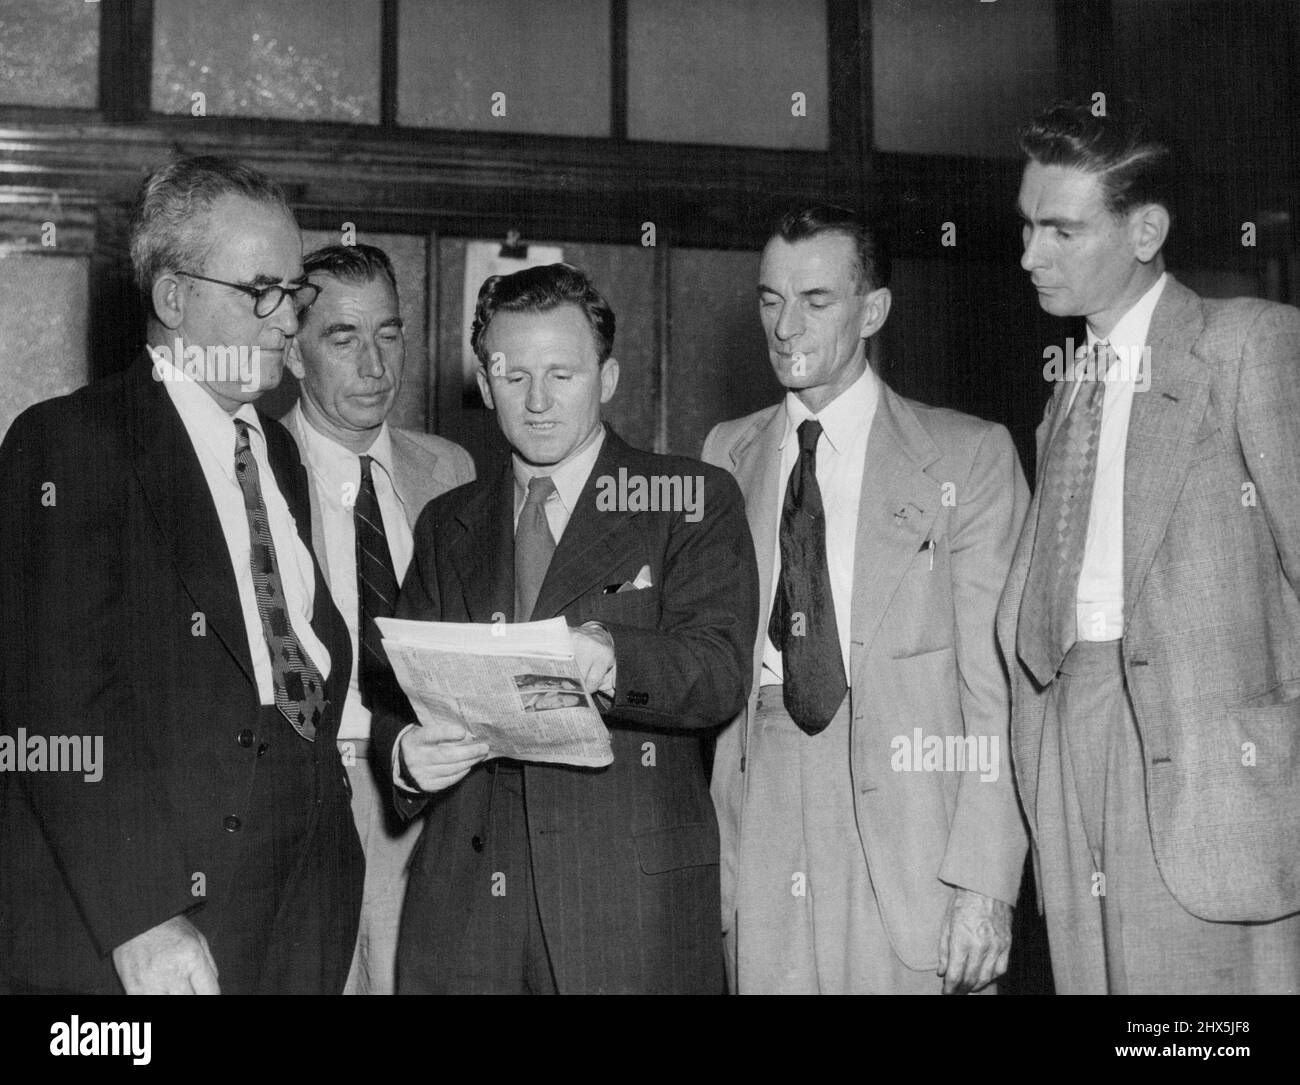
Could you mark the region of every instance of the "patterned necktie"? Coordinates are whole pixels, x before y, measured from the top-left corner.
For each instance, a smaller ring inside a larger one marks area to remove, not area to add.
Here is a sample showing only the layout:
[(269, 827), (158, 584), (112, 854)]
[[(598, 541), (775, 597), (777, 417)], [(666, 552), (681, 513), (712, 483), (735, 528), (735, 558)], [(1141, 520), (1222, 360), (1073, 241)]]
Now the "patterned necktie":
[(823, 426), (810, 418), (799, 425), (799, 459), (789, 475), (780, 522), (781, 569), (768, 631), (774, 646), (783, 654), (783, 700), (788, 713), (802, 730), (811, 735), (824, 730), (843, 701), (847, 688), (827, 561), (825, 517), (821, 493), (816, 476), (816, 450)]
[(359, 688), (363, 705), (370, 710), (378, 694), (392, 682), (390, 665), (382, 645), (382, 637), (374, 618), (393, 616), (399, 587), (386, 535), (372, 473), (372, 457), (363, 454), (360, 458), (360, 489), (353, 509), (356, 545), (356, 561), (358, 596)]
[(309, 741), (314, 741), (326, 704), (322, 678), (315, 665), (303, 650), (291, 625), (260, 483), (258, 465), (251, 451), (247, 422), (236, 417), (237, 440), (235, 454), (236, 475), (243, 494), (250, 534), (250, 560), (258, 610), (272, 666), (275, 704), (297, 732)]
[(556, 546), (555, 540), (551, 533), (545, 511), (545, 502), (555, 490), (555, 484), (549, 476), (534, 476), (529, 482), (526, 500), (519, 517), (515, 535), (515, 620), (523, 623), (530, 620)]
[(1017, 653), (1044, 687), (1054, 678), (1066, 654), (1077, 638), (1077, 587), (1082, 566), (1095, 474), (1105, 390), (1104, 376), (1115, 356), (1107, 344), (1099, 343), (1093, 349), (1090, 374), (1086, 371), (1067, 413), (1046, 454), (1035, 539), (1021, 605), (1017, 634)]

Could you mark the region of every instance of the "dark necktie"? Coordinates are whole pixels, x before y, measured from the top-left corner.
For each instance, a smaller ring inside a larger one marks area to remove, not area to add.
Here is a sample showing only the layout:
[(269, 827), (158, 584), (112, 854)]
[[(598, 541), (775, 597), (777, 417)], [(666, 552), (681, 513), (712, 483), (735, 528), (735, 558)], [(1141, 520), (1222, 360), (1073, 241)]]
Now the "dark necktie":
[(371, 709), (378, 694), (393, 682), (390, 665), (382, 645), (382, 636), (375, 622), (378, 617), (393, 617), (399, 586), (386, 535), (372, 473), (373, 458), (363, 454), (360, 458), (360, 489), (353, 509), (355, 533), (358, 598), (358, 631), (359, 651), (358, 684), (364, 708)]
[(275, 704), (298, 733), (313, 742), (326, 705), (322, 678), (315, 665), (303, 650), (291, 625), (260, 483), (258, 465), (251, 451), (247, 422), (236, 417), (237, 440), (235, 454), (236, 475), (243, 494), (250, 534), (250, 561), (258, 610), (272, 666)]
[(1114, 356), (1107, 344), (1098, 343), (1093, 351), (1091, 379), (1082, 381), (1046, 454), (1034, 544), (1020, 608), (1017, 635), (1017, 653), (1042, 686), (1052, 681), (1076, 637), (1078, 580), (1081, 572), (1095, 475), (1105, 389), (1103, 377)]
[(523, 623), (530, 620), (556, 546), (555, 540), (551, 533), (545, 511), (545, 502), (555, 490), (555, 484), (549, 476), (536, 476), (530, 479), (525, 503), (520, 513), (515, 535), (515, 620)]
[(783, 698), (785, 707), (798, 726), (808, 734), (817, 734), (827, 726), (843, 701), (847, 687), (828, 571), (824, 506), (816, 476), (816, 448), (823, 429), (819, 422), (810, 418), (799, 425), (799, 456), (787, 482), (780, 524), (781, 569), (768, 630), (772, 643), (783, 656)]

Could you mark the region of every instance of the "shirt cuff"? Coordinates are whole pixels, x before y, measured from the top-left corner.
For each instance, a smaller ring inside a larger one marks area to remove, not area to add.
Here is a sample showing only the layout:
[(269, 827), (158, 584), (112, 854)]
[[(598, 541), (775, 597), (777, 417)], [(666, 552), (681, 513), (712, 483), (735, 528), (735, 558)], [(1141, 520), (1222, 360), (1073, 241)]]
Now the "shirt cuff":
[(398, 734), (393, 748), (392, 769), (392, 778), (395, 785), (405, 793), (413, 795), (422, 795), (425, 793), (407, 783), (402, 774), (401, 747), (402, 738), (419, 724), (411, 724), (403, 728)]

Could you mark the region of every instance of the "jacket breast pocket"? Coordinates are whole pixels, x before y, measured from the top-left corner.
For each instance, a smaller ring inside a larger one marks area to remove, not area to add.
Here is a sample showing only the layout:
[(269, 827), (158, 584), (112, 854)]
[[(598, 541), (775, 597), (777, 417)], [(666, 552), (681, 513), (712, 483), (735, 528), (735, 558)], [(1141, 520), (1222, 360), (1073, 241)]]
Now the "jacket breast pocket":
[(636, 834), (634, 838), (639, 864), (643, 873), (651, 875), (687, 868), (719, 864), (719, 842), (716, 828), (705, 821), (651, 830)]

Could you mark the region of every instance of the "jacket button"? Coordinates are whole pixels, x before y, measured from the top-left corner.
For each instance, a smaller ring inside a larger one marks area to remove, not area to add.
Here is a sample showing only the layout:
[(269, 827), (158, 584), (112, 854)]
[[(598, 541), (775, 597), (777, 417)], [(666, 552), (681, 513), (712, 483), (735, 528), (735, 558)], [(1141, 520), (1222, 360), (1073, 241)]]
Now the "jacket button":
[(253, 730), (245, 728), (237, 734), (236, 740), (239, 745), (244, 748), (249, 748), (253, 745), (255, 736)]
[(263, 742), (258, 746), (257, 755), (260, 758), (269, 750), (269, 743)]
[(239, 817), (235, 815), (227, 815), (223, 820), (223, 827), (225, 831), (233, 833), (239, 831), (242, 823)]
[(472, 836), (471, 845), (476, 852), (482, 852), (484, 847), (483, 839), (478, 835)]

